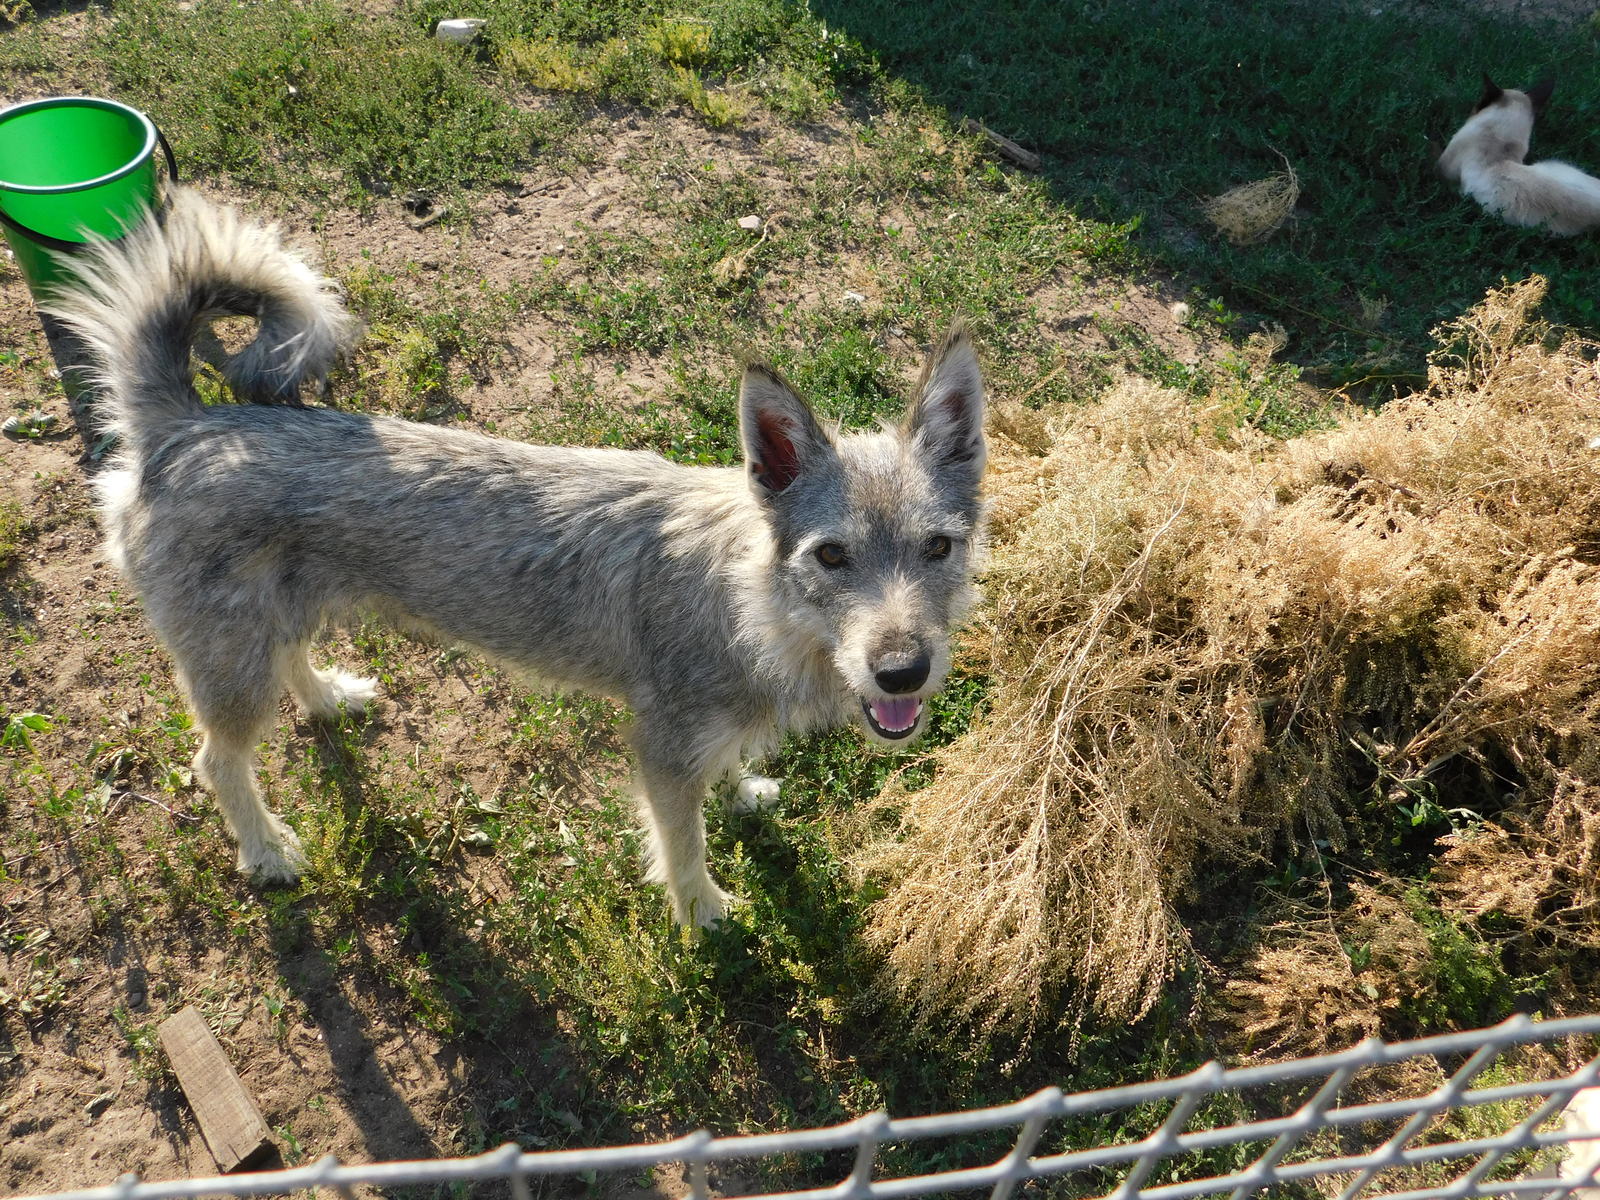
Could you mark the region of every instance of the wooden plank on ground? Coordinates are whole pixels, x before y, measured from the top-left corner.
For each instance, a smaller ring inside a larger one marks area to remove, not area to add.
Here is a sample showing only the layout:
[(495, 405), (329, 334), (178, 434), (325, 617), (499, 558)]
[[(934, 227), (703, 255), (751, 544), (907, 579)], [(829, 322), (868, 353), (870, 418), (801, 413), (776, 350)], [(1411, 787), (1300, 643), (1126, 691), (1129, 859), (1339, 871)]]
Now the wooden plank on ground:
[(273, 1141), (257, 1107), (198, 1011), (189, 1005), (160, 1025), (159, 1038), (195, 1116), (207, 1145), (222, 1174), (256, 1164), (274, 1149)]

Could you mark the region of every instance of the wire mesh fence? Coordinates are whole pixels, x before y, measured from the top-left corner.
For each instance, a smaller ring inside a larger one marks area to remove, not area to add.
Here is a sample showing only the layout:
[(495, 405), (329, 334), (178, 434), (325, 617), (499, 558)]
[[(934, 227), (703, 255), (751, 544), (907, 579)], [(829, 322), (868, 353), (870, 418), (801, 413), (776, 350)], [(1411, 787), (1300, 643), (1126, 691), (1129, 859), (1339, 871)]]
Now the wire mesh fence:
[[(513, 1145), (465, 1158), (345, 1165), (332, 1158), (285, 1170), (163, 1182), (142, 1182), (130, 1174), (105, 1187), (52, 1194), (51, 1200), (156, 1200), (206, 1196), (259, 1196), (316, 1188), (348, 1196), (359, 1186), (391, 1188), (469, 1184), (472, 1196), (500, 1194), (530, 1200), (540, 1184), (682, 1164), (685, 1183), (678, 1191), (692, 1200), (738, 1195), (803, 1200), (859, 1200), (985, 1192), (994, 1200), (1026, 1195), (1114, 1200), (1179, 1200), (1202, 1196), (1420, 1200), (1488, 1196), (1599, 1199), (1600, 1126), (1562, 1114), (1575, 1093), (1600, 1084), (1600, 1057), (1594, 1053), (1600, 1015), (1540, 1022), (1519, 1015), (1491, 1028), (1392, 1044), (1372, 1039), (1337, 1054), (1227, 1070), (1213, 1062), (1180, 1077), (1074, 1094), (1051, 1087), (1010, 1105), (939, 1115), (895, 1119), (880, 1111), (834, 1127), (720, 1138), (703, 1131), (658, 1144), (529, 1153)], [(1010, 1150), (976, 1165), (895, 1176), (885, 1165), (885, 1148), (973, 1137), (1005, 1135)], [(808, 1156), (847, 1162), (824, 1184), (792, 1190), (754, 1188), (716, 1174), (725, 1165), (799, 1160)], [(1526, 1063), (1504, 1070), (1505, 1057), (1529, 1046), (1560, 1044), (1579, 1069), (1529, 1082)], [(1148, 1133), (1084, 1140), (1083, 1129), (1136, 1129), (1145, 1120)], [(1600, 1092), (1584, 1093), (1576, 1109), (1592, 1098), (1600, 1115)], [(1206, 1119), (1215, 1110), (1241, 1118), (1227, 1122)]]

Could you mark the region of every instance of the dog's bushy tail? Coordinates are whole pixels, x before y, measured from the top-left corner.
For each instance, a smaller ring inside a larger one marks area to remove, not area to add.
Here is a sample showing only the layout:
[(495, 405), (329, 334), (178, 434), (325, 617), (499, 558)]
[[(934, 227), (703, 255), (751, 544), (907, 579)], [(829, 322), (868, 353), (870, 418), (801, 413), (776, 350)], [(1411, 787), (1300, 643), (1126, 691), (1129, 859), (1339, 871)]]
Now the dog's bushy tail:
[(203, 407), (195, 389), (191, 347), (201, 322), (220, 315), (253, 315), (260, 325), (254, 341), (227, 364), (224, 377), (240, 398), (263, 403), (294, 400), (304, 379), (322, 377), (359, 332), (359, 323), (345, 311), (331, 284), (283, 245), (276, 227), (258, 225), (188, 189), (173, 186), (164, 220), (148, 220), (117, 241), (97, 240), (72, 262), (77, 278), (41, 305), (81, 339), (93, 360), (98, 423), (119, 435), (134, 454), (174, 420), (191, 418)]

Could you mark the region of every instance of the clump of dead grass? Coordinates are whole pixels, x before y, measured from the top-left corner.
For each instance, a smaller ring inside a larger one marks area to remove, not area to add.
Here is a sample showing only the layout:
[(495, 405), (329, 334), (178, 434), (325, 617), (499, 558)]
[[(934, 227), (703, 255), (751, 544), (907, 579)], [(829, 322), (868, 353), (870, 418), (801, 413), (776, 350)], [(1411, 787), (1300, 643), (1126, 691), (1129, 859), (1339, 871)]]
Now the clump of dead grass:
[(1287, 221), (1300, 196), (1299, 176), (1286, 162), (1282, 172), (1237, 186), (1202, 202), (1201, 209), (1206, 218), (1235, 245), (1253, 245), (1265, 241)]
[(1240, 1050), (1270, 1055), (1318, 1053), (1345, 1048), (1367, 1037), (1377, 1035), (1401, 1012), (1413, 992), (1425, 988), (1434, 965), (1428, 932), (1402, 898), (1370, 884), (1356, 883), (1350, 901), (1336, 916), (1314, 906), (1301, 906), (1265, 930), (1253, 955), (1237, 974), (1221, 983), (1217, 1006), (1232, 1029), (1232, 1040)]
[(776, 212), (761, 222), (760, 235), (756, 241), (725, 255), (712, 266), (711, 273), (713, 280), (721, 287), (731, 287), (747, 277), (757, 253), (774, 234), (781, 231), (782, 224), (790, 215), (786, 212)]
[[(1147, 1012), (1192, 949), (1175, 905), (1195, 897), (1200, 864), (1260, 862), (1281, 845), (1318, 837), (1337, 849), (1363, 809), (1438, 783), (1452, 762), (1512, 763), (1523, 776), (1522, 802), (1544, 812), (1548, 880), (1502, 902), (1528, 910), (1562, 887), (1575, 899), (1567, 923), (1594, 922), (1593, 855), (1600, 850), (1600, 765), (1572, 751), (1593, 737), (1600, 710), (1600, 464), (1590, 348), (1571, 342), (1553, 348), (1529, 316), (1544, 287), (1537, 278), (1499, 292), (1439, 334), (1444, 341), (1425, 392), (1346, 419), (1341, 428), (1279, 445), (1185, 395), (1129, 379), (1093, 406), (1047, 413), (1047, 431), (1018, 427), (1045, 452), (1032, 455), (1002, 436), (990, 487), (998, 520), (980, 646), (994, 682), (988, 715), (936, 756), (938, 775), (926, 789), (879, 798), (898, 819), (897, 834), (867, 846), (857, 862), (886, 888), (869, 913), (868, 938), (884, 952), (891, 981), (919, 1011), (1015, 1025), (1035, 1020), (1047, 999), (1068, 997), (1070, 1011), (1123, 1021)], [(1354, 1034), (1382, 1013), (1376, 1003), (1351, 1006)], [(1474, 842), (1453, 851), (1470, 873)]]
[[(1578, 762), (1550, 771), (1547, 787), (1554, 794), (1548, 804), (1528, 805), (1497, 823), (1455, 836), (1434, 871), (1434, 885), (1446, 910), (1476, 921), (1490, 921), (1510, 931), (1510, 938), (1530, 965), (1545, 967), (1573, 962), (1593, 963), (1600, 946), (1600, 778), (1600, 749), (1589, 745), (1580, 751)], [(1600, 697), (1589, 699), (1584, 723), (1592, 727)]]

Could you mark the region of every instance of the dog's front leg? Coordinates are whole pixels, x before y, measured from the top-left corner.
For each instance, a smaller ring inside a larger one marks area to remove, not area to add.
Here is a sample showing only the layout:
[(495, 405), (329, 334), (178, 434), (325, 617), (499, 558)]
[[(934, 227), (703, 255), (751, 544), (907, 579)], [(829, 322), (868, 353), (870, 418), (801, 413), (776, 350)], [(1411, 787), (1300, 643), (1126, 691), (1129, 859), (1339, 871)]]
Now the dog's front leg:
[(709, 782), (704, 773), (653, 758), (641, 749), (640, 768), (643, 796), (642, 810), (648, 833), (647, 879), (665, 885), (678, 923), (708, 927), (721, 920), (734, 898), (720, 888), (710, 876), (706, 859), (706, 838), (703, 805)]

